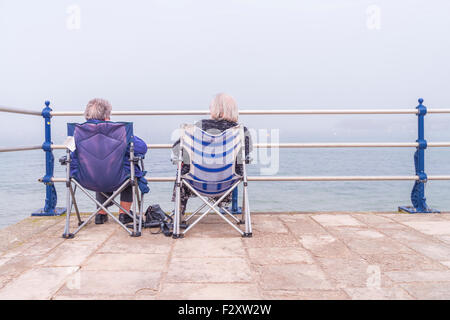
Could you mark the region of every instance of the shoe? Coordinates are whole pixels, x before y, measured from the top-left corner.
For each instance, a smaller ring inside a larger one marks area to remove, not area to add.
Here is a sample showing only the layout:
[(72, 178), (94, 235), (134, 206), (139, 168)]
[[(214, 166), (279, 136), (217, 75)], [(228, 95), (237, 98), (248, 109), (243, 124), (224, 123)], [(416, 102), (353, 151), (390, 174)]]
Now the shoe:
[(95, 224), (103, 224), (108, 221), (108, 215), (106, 214), (97, 214), (95, 218)]
[[(130, 215), (124, 213), (120, 213), (119, 216), (119, 220), (122, 224), (126, 224), (131, 223), (133, 222), (133, 218), (129, 216)], [(130, 213), (131, 214), (133, 215), (133, 213), (131, 210)]]

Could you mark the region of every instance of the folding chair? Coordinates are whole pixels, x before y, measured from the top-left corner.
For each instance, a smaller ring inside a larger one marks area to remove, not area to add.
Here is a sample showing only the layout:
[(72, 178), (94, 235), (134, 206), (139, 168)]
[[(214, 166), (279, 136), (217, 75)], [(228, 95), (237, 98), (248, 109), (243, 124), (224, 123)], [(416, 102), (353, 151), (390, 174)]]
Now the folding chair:
[[(177, 176), (175, 188), (176, 195), (175, 200), (175, 215), (173, 233), (173, 238), (181, 238), (209, 213), (213, 212), (223, 219), (243, 237), (252, 237), (251, 219), (248, 196), (247, 183), (244, 127), (240, 125), (236, 126), (216, 135), (210, 134), (193, 125), (182, 125), (181, 129), (180, 146), (179, 154), (174, 159), (177, 164)], [(186, 187), (202, 200), (203, 204), (186, 219), (188, 220), (200, 213), (202, 214), (180, 234), (181, 186)], [(223, 201), (242, 181), (243, 185), (243, 200), (242, 213), (243, 221), (235, 217), (223, 206), (219, 207)], [(184, 151), (190, 158), (190, 171), (183, 175), (181, 171)], [(238, 224), (245, 223), (245, 231), (243, 231), (227, 218), (225, 214), (233, 219)], [(236, 159), (242, 166), (242, 176), (236, 173)], [(206, 206), (207, 208), (203, 213), (201, 212)], [(221, 208), (224, 214), (220, 213)]]
[[(75, 150), (71, 150), (77, 155), (78, 161), (77, 171), (71, 176), (70, 165), (71, 161), (69, 147), (66, 151), (67, 155), (60, 159), (61, 164), (66, 166), (67, 208), (66, 221), (63, 238), (72, 238), (102, 209), (116, 222), (133, 237), (141, 236), (142, 225), (144, 194), (140, 192), (135, 172), (135, 165), (140, 164), (143, 171), (143, 158), (134, 155), (133, 130), (133, 124), (126, 122), (87, 122), (82, 124), (68, 123), (68, 141), (73, 137)], [(77, 188), (97, 205), (97, 210), (89, 216), (87, 220), (82, 222), (75, 195)], [(117, 205), (126, 214), (133, 218), (133, 231), (119, 221), (107, 208), (111, 204)], [(123, 208), (115, 199), (128, 186), (132, 187), (133, 200), (132, 205), (132, 214)], [(78, 228), (70, 234), (70, 217), (73, 203), (78, 219)], [(107, 200), (103, 203), (99, 202), (88, 190), (102, 193)], [(130, 162), (130, 173), (125, 172), (124, 161)], [(139, 225), (137, 226), (136, 205), (139, 211), (138, 217)], [(129, 155), (126, 154), (128, 145), (130, 145)], [(113, 192), (111, 196), (106, 195), (105, 192)]]

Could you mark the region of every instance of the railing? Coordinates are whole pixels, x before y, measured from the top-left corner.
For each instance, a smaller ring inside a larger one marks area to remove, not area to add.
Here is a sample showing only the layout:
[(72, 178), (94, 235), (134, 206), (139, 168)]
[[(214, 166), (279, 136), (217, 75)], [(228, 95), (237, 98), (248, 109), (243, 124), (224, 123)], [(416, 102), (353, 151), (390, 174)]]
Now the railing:
[[(436, 211), (428, 207), (425, 196), (425, 183), (429, 180), (450, 180), (450, 175), (428, 176), (425, 172), (425, 161), (424, 157), (425, 149), (429, 147), (450, 147), (450, 142), (432, 142), (428, 143), (425, 139), (424, 128), (424, 118), (427, 113), (450, 113), (450, 109), (427, 109), (423, 104), (423, 99), (419, 99), (419, 105), (414, 109), (398, 109), (322, 110), (240, 110), (239, 115), (323, 115), (374, 114), (415, 114), (418, 118), (418, 138), (415, 142), (411, 142), (331, 143), (255, 143), (254, 148), (359, 148), (390, 147), (394, 148), (405, 147), (413, 147), (417, 149), (414, 155), (415, 175), (407, 176), (249, 176), (248, 181), (402, 181), (406, 180), (415, 181), (411, 194), (412, 207), (408, 206), (399, 207), (399, 210), (411, 213), (428, 213)], [(63, 145), (55, 145), (51, 140), (51, 118), (61, 116), (83, 116), (83, 111), (73, 111), (55, 112), (50, 107), (50, 102), (46, 101), (44, 109), (40, 112), (22, 109), (11, 108), (0, 106), (0, 112), (6, 112), (40, 116), (44, 117), (45, 140), (42, 146), (29, 146), (10, 148), (0, 148), (0, 152), (8, 152), (41, 149), (45, 150), (46, 164), (46, 175), (38, 180), (46, 185), (46, 198), (44, 208), (37, 211), (32, 215), (59, 215), (65, 212), (65, 208), (56, 208), (57, 199), (54, 183), (59, 182), (66, 182), (66, 178), (57, 178), (53, 177), (54, 169), (54, 161), (53, 150), (67, 148)], [(189, 110), (185, 111), (164, 110), (160, 111), (113, 111), (111, 115), (154, 116), (197, 115), (206, 115), (210, 112), (203, 110)], [(146, 180), (153, 182), (173, 182), (176, 177), (151, 177)], [(240, 213), (237, 204), (237, 188), (233, 194), (232, 209), (233, 213)], [(172, 144), (149, 144), (148, 147), (152, 149), (170, 149)]]

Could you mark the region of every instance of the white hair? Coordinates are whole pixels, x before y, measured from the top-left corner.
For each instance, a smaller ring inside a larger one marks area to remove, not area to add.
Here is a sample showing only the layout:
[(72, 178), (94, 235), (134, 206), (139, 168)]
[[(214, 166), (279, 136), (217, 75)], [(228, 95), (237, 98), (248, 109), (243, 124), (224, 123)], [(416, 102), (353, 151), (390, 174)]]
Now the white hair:
[(223, 93), (218, 93), (210, 103), (210, 111), (212, 119), (219, 120), (227, 120), (233, 122), (238, 122), (238, 109), (237, 104), (233, 97), (227, 94)]
[(86, 120), (105, 120), (110, 118), (112, 107), (109, 101), (108, 101), (104, 99), (96, 98), (91, 100), (90, 100), (87, 105), (84, 114)]

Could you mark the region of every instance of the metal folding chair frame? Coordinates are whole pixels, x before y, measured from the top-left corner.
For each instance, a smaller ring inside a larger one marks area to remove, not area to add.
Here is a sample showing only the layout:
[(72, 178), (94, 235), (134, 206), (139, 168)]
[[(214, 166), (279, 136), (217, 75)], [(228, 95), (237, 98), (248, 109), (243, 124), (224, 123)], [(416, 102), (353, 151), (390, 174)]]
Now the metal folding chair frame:
[[(133, 237), (137, 237), (141, 236), (142, 228), (144, 193), (139, 198), (139, 189), (136, 177), (135, 176), (135, 162), (140, 161), (141, 168), (144, 169), (143, 159), (134, 155), (134, 145), (132, 141), (130, 144), (130, 155), (129, 159), (130, 163), (130, 178), (124, 181), (122, 185), (109, 197), (105, 193), (101, 193), (108, 199), (105, 202), (101, 203), (86, 189), (75, 179), (70, 176), (70, 150), (66, 149), (66, 159), (65, 163), (66, 167), (66, 188), (67, 186), (66, 201), (67, 209), (65, 227), (62, 237), (68, 239), (73, 238), (83, 227), (87, 225), (98, 212), (103, 209), (106, 213), (128, 233)], [(89, 216), (86, 221), (82, 221), (76, 200), (75, 194), (78, 187), (82, 192), (98, 206), (97, 210)], [(133, 197), (132, 206), (133, 214), (123, 208), (115, 199), (122, 191), (131, 185)], [(106, 207), (111, 203), (124, 211), (124, 213), (133, 218), (133, 231), (119, 221)], [(72, 200), (78, 219), (78, 228), (72, 233), (70, 233), (70, 217), (72, 209)], [(136, 204), (139, 209), (139, 224), (137, 225)], [(71, 186), (75, 184), (75, 189)]]
[[(202, 195), (189, 184), (185, 180), (181, 175), (183, 144), (183, 140), (185, 133), (184, 126), (181, 132), (179, 156), (175, 159), (174, 159), (177, 164), (177, 174), (175, 195), (175, 212), (173, 232), (173, 238), (181, 238), (207, 215), (212, 211), (224, 220), (243, 237), (251, 237), (252, 235), (251, 217), (248, 196), (248, 184), (246, 166), (245, 141), (244, 130), (242, 126), (240, 128), (241, 150), (243, 170), (243, 176), (237, 181), (223, 194), (217, 199), (214, 197), (207, 197)], [(191, 224), (181, 233), (180, 232), (181, 188), (183, 185), (187, 186), (199, 199), (203, 201), (203, 204), (186, 219), (186, 222), (191, 219), (200, 212), (203, 208), (208, 207), (208, 209), (204, 212)], [(245, 231), (243, 231), (234, 224), (219, 211), (219, 206), (222, 202), (240, 183), (243, 183), (243, 195), (242, 216), (244, 220), (238, 219), (225, 208), (221, 207), (224, 212), (239, 224), (245, 223)], [(235, 162), (237, 157), (236, 156), (234, 160)], [(239, 151), (235, 153), (238, 155)]]

